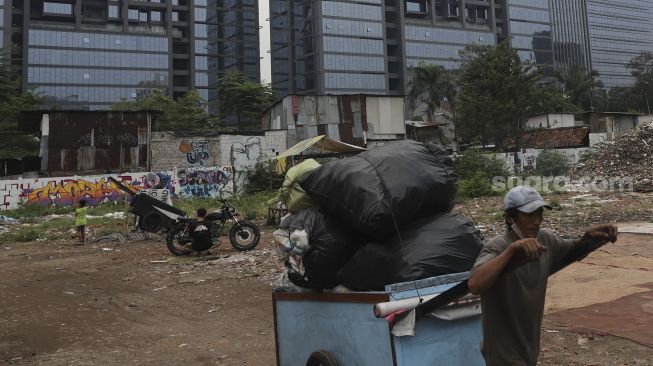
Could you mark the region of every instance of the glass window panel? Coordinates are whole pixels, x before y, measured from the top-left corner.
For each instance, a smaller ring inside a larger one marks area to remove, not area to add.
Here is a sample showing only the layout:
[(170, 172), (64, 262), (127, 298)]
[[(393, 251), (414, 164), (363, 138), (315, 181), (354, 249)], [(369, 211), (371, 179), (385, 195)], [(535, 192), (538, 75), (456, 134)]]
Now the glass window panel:
[(73, 15), (73, 9), (72, 5), (73, 4), (48, 2), (43, 2), (43, 12), (45, 13), (63, 15)]

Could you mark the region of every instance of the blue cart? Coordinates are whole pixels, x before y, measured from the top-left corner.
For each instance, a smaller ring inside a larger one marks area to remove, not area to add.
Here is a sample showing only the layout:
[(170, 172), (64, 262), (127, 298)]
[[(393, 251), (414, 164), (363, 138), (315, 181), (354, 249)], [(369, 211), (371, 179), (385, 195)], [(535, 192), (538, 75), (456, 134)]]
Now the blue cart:
[(485, 365), (479, 349), (482, 336), (479, 297), (473, 297), (439, 310), (436, 314), (418, 319), (414, 322), (414, 336), (394, 336), (387, 319), (374, 317), (374, 304), (398, 301), (415, 297), (422, 298), (441, 293), (466, 279), (470, 273), (460, 273), (386, 286), (385, 292), (317, 293), (274, 292), (273, 297), (277, 362), (278, 366), (322, 365), (327, 366), (382, 366), (386, 365), (407, 366), (434, 365)]

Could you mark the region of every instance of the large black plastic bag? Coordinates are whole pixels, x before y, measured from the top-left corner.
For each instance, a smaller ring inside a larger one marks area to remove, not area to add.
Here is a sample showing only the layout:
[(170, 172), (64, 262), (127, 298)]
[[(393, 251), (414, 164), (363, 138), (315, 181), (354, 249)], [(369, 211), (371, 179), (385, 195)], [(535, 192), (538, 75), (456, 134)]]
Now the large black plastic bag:
[(305, 282), (295, 283), (299, 286), (317, 289), (333, 288), (338, 285), (337, 272), (353, 254), (360, 245), (362, 241), (332, 218), (324, 214), (315, 208), (303, 209), (292, 217), (289, 227), (290, 232), (304, 229), (308, 235), (308, 241), (311, 248), (305, 254), (302, 259), (305, 270)]
[(396, 234), (396, 229), (418, 218), (451, 210), (455, 198), (457, 179), (452, 162), (442, 149), (409, 140), (405, 140), (387, 144), (352, 157), (327, 163), (306, 176), (300, 184), (304, 190), (320, 204), (321, 208), (338, 219), (347, 226), (370, 237), (383, 238), (388, 234)]
[(444, 213), (418, 220), (405, 227), (401, 232), (401, 242), (398, 235), (385, 242), (364, 244), (339, 271), (339, 279), (344, 286), (356, 290), (382, 290), (389, 284), (427, 278), (440, 275), (469, 271), (472, 267), (483, 245), (479, 232), (469, 220), (460, 214)]

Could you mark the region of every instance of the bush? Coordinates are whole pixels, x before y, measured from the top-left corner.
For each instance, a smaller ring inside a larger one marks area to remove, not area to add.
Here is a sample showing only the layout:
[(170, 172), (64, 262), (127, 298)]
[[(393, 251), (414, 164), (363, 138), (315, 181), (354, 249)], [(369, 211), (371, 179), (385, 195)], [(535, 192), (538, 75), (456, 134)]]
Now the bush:
[(536, 170), (537, 174), (544, 176), (558, 176), (567, 173), (570, 167), (567, 157), (563, 154), (559, 152), (550, 150), (544, 150), (538, 155), (536, 162)]
[(501, 194), (501, 192), (496, 192), (493, 190), (491, 178), (480, 172), (475, 175), (469, 178), (459, 180), (459, 188), (458, 193), (460, 198), (471, 198), (478, 197), (491, 196)]
[(491, 153), (485, 153), (480, 149), (476, 148), (472, 148), (465, 151), (463, 155), (455, 159), (455, 168), (460, 180), (472, 179), (480, 173), (491, 179), (492, 177), (499, 176), (505, 177), (508, 176), (508, 170), (506, 164), (502, 161), (496, 158), (495, 154)]
[(247, 182), (244, 187), (246, 194), (251, 194), (259, 192), (271, 192), (280, 188), (284, 179), (284, 175), (277, 174), (276, 172), (272, 171), (268, 164), (259, 163), (253, 168), (247, 172)]
[(21, 242), (27, 242), (34, 241), (39, 238), (39, 231), (36, 230), (32, 228), (26, 227), (28, 228), (22, 228), (17, 231), (11, 235), (11, 237), (10, 241)]
[(485, 153), (481, 150), (476, 148), (465, 150), (464, 154), (455, 160), (455, 165), (456, 171), (459, 177), (459, 197), (464, 198), (469, 198), (498, 195), (504, 193), (494, 191), (492, 185), (492, 178), (497, 176), (504, 177), (508, 176), (508, 171), (507, 167), (503, 161), (496, 159), (494, 154)]

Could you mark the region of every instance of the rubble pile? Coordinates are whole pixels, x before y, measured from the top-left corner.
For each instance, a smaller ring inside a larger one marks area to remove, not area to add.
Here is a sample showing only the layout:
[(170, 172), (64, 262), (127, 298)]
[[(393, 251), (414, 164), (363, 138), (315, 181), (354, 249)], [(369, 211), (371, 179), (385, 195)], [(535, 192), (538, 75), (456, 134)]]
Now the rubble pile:
[[(615, 143), (609, 145), (598, 151), (586, 161), (573, 168), (571, 172), (572, 177), (576, 179), (586, 177), (590, 179), (596, 179), (596, 177), (604, 177), (610, 181), (616, 178), (632, 178), (632, 187), (634, 191), (643, 192), (653, 192), (653, 124), (643, 124), (616, 139)], [(628, 179), (621, 179), (619, 184), (628, 183)], [(629, 188), (631, 187), (612, 187), (610, 188)]]

